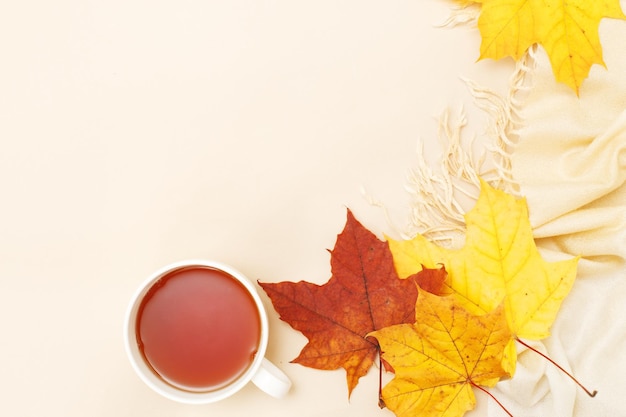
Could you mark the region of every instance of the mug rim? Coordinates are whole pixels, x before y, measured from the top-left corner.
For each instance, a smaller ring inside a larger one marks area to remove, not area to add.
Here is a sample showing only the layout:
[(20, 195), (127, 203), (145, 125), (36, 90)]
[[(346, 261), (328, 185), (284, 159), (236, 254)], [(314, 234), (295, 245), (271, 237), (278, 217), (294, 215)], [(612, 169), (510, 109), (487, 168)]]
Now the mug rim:
[[(148, 276), (136, 289), (126, 309), (124, 325), (124, 341), (127, 356), (136, 374), (154, 391), (171, 400), (188, 404), (205, 404), (215, 402), (226, 398), (236, 393), (249, 383), (262, 364), (268, 344), (268, 320), (266, 311), (258, 292), (251, 281), (244, 274), (227, 264), (215, 260), (199, 259), (187, 259), (168, 264), (160, 268)], [(206, 267), (216, 269), (226, 273), (241, 283), (253, 299), (256, 306), (260, 321), (260, 335), (257, 351), (252, 362), (246, 371), (232, 382), (225, 386), (214, 390), (204, 391), (190, 391), (175, 386), (167, 382), (157, 375), (146, 362), (136, 342), (136, 316), (143, 298), (156, 282), (163, 277), (175, 271), (187, 267)]]

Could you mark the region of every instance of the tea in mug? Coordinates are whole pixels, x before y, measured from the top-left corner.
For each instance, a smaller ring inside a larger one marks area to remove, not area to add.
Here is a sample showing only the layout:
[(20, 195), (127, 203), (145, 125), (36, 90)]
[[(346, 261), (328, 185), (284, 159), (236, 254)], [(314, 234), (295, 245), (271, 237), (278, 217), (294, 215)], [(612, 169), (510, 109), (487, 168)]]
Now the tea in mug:
[(191, 266), (175, 270), (160, 278), (150, 289), (142, 300), (137, 317), (136, 332), (138, 346), (149, 366), (164, 380), (175, 387), (192, 391), (209, 391), (222, 388), (240, 377), (252, 363), (260, 342), (261, 332), (261, 323), (257, 305), (247, 289), (238, 281), (225, 272), (209, 267)]

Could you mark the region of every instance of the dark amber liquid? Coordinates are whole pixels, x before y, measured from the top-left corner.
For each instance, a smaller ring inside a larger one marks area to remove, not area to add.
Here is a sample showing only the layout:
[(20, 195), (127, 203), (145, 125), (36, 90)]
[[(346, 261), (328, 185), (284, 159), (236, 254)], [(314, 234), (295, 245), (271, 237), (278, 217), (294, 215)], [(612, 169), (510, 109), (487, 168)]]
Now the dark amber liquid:
[(179, 388), (196, 391), (215, 390), (227, 385), (244, 373), (253, 361), (260, 339), (260, 318), (255, 302), (243, 285), (231, 276), (219, 270), (194, 266), (175, 271), (161, 278), (150, 290), (141, 303), (137, 320), (137, 338), (139, 346), (147, 362), (162, 379)]

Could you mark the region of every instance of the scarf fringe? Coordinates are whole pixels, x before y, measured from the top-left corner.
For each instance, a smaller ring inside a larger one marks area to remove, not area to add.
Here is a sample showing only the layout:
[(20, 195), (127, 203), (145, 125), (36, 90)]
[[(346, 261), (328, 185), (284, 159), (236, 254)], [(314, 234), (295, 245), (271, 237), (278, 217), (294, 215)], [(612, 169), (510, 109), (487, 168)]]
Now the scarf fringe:
[[(369, 204), (381, 208), (390, 227), (403, 239), (410, 239), (419, 234), (440, 245), (452, 248), (460, 247), (464, 243), (466, 205), (474, 203), (480, 193), (480, 177), (495, 187), (514, 195), (520, 195), (520, 186), (514, 177), (511, 157), (519, 140), (518, 133), (524, 122), (521, 110), (524, 94), (531, 88), (532, 76), (536, 67), (536, 57), (537, 45), (531, 47), (517, 63), (514, 71), (509, 79), (508, 92), (503, 96), (471, 80), (462, 78), (474, 100), (474, 104), (489, 117), (484, 144), (485, 149), (477, 158), (473, 150), (474, 137), (466, 141), (463, 131), (468, 122), (465, 113), (462, 109), (455, 118), (451, 118), (449, 110), (444, 111), (439, 120), (438, 138), (444, 150), (440, 163), (440, 170), (436, 173), (426, 160), (423, 141), (418, 142), (415, 165), (408, 172), (405, 187), (410, 199), (408, 220), (403, 228), (395, 227), (384, 204), (362, 191)], [(453, 10), (450, 16), (441, 26), (449, 27), (476, 22), (481, 10), (476, 4), (469, 4)]]
[(497, 180), (493, 185), (507, 192), (519, 196), (520, 188), (519, 183), (515, 180), (512, 170), (511, 156), (519, 140), (518, 130), (523, 124), (523, 118), (520, 113), (522, 97), (530, 88), (532, 74), (536, 66), (536, 44), (528, 49), (522, 58), (517, 62), (516, 67), (509, 81), (509, 89), (504, 98), (489, 89), (481, 86), (470, 80), (464, 80), (474, 98), (474, 102), (481, 110), (489, 115), (491, 122), (488, 128), (488, 136), (493, 141), (485, 146), (491, 152), (497, 175)]
[(473, 150), (474, 137), (466, 140), (463, 131), (468, 122), (465, 113), (462, 109), (456, 117), (452, 117), (448, 109), (439, 118), (438, 138), (444, 150), (439, 169), (436, 173), (426, 160), (423, 141), (418, 142), (415, 166), (409, 170), (405, 187), (410, 199), (407, 224), (401, 230), (394, 226), (384, 204), (363, 193), (371, 204), (383, 209), (388, 224), (404, 239), (410, 239), (418, 233), (443, 246), (454, 248), (463, 245), (465, 230), (465, 214), (467, 205), (476, 201), (480, 190), (480, 177), (493, 186), (518, 196), (520, 188), (513, 175), (511, 156), (519, 139), (517, 130), (524, 124), (520, 112), (522, 95), (530, 88), (529, 84), (535, 67), (536, 48), (532, 47), (518, 63), (509, 81), (509, 88), (506, 96), (501, 96), (490, 89), (479, 85), (472, 80), (464, 79), (477, 107), (489, 116), (485, 149), (480, 155), (476, 156)]
[(476, 23), (478, 19), (481, 10), (479, 5), (475, 3), (471, 3), (469, 4), (461, 5), (461, 6), (452, 8), (449, 16), (439, 27), (451, 28), (462, 25), (466, 25), (470, 23)]

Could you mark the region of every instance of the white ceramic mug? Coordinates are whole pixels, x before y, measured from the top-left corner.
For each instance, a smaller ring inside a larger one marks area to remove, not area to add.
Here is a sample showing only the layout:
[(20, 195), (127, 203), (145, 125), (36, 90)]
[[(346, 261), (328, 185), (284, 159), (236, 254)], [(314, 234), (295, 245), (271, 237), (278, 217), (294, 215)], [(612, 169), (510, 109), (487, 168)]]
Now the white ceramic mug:
[[(229, 266), (218, 262), (205, 260), (187, 260), (168, 265), (152, 274), (137, 290), (133, 296), (127, 310), (124, 325), (124, 338), (126, 350), (132, 366), (140, 378), (155, 391), (165, 397), (178, 402), (190, 404), (202, 404), (215, 402), (233, 395), (251, 381), (259, 388), (273, 397), (280, 398), (286, 395), (290, 388), (291, 382), (287, 376), (273, 364), (264, 357), (268, 342), (268, 322), (267, 315), (261, 300), (255, 288), (249, 280), (241, 273)], [(137, 324), (140, 307), (144, 299), (154, 285), (172, 274), (187, 268), (206, 268), (222, 272), (231, 277), (242, 285), (253, 300), (257, 310), (260, 323), (258, 346), (251, 362), (245, 371), (225, 386), (213, 389), (203, 390), (188, 390), (166, 381), (163, 377), (156, 372), (142, 352), (139, 343)]]

